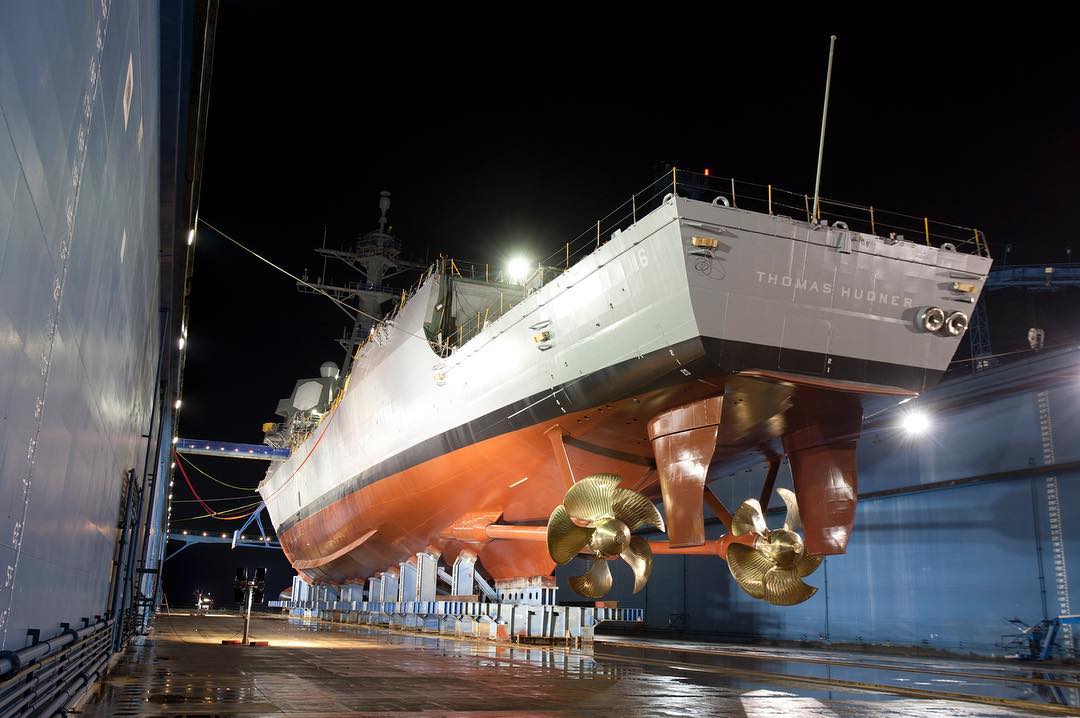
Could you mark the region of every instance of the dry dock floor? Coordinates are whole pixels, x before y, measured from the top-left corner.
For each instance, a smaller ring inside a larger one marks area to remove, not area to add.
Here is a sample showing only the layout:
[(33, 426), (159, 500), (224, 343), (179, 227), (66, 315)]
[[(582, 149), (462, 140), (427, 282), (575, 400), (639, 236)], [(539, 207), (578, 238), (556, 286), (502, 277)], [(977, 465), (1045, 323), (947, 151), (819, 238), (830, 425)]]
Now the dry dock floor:
[(252, 621), (252, 638), (271, 641), (271, 647), (221, 647), (220, 640), (239, 638), (241, 623), (237, 616), (161, 615), (151, 636), (132, 646), (106, 679), (101, 691), (80, 708), (82, 716), (375, 716), (388, 715), (461, 716), (733, 716), (738, 718), (973, 716), (1079, 715), (1080, 672), (1066, 669), (1050, 673), (1039, 666), (800, 650), (764, 649), (716, 644), (606, 637), (588, 650), (519, 646), (330, 623), (260, 617)]

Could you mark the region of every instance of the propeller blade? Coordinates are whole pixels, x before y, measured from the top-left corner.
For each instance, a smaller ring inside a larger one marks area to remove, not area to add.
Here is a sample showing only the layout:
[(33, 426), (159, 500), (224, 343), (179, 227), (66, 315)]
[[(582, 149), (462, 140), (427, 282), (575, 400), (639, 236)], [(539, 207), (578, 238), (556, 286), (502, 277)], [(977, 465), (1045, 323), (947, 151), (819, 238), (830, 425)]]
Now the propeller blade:
[(647, 541), (641, 537), (633, 536), (629, 545), (621, 554), (622, 559), (629, 564), (635, 575), (635, 579), (633, 593), (637, 593), (644, 588), (651, 574), (653, 555)]
[(614, 501), (614, 492), (621, 480), (618, 476), (607, 474), (599, 474), (584, 478), (575, 483), (566, 493), (563, 503), (569, 515), (577, 519), (591, 522), (606, 517), (612, 516), (612, 508)]
[(775, 605), (789, 606), (804, 602), (815, 594), (818, 589), (803, 582), (798, 576), (794, 569), (787, 569), (773, 568), (766, 573), (763, 580), (764, 600)]
[(820, 566), (823, 561), (823, 557), (819, 556), (815, 556), (804, 553), (796, 562), (794, 566), (794, 570), (799, 577), (804, 577), (810, 575)]
[(572, 521), (569, 514), (563, 505), (558, 505), (550, 516), (547, 529), (547, 543), (550, 556), (557, 564), (565, 564), (577, 555), (588, 543), (592, 533), (592, 529), (579, 526)]
[(613, 493), (614, 499), (612, 509), (614, 517), (626, 524), (631, 533), (646, 526), (652, 526), (662, 531), (666, 530), (662, 516), (653, 502), (641, 494), (627, 489), (616, 488)]
[(794, 492), (784, 488), (779, 488), (775, 491), (782, 499), (786, 506), (787, 511), (783, 528), (792, 531), (797, 531), (802, 528), (802, 524), (797, 501)]
[(732, 524), (731, 531), (734, 536), (739, 536), (749, 533), (765, 534), (768, 529), (758, 500), (750, 498), (744, 501), (736, 511), (732, 518)]
[(571, 577), (569, 581), (571, 588), (581, 595), (592, 598), (601, 598), (609, 592), (612, 586), (612, 577), (605, 558), (596, 558), (585, 575)]
[(733, 577), (743, 590), (754, 598), (760, 599), (766, 597), (763, 582), (765, 576), (775, 565), (757, 550), (741, 544), (731, 544), (728, 549), (727, 558), (728, 567)]

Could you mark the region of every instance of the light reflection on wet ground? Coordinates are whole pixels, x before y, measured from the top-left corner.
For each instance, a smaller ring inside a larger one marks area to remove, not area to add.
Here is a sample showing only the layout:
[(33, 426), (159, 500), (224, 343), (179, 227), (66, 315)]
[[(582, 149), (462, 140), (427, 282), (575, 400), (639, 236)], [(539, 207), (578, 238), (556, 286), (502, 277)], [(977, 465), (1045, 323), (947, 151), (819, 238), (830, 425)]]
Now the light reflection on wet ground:
[[(1033, 686), (1011, 667), (992, 664), (794, 651), (788, 659), (782, 650), (653, 641), (646, 650), (641, 639), (598, 641), (593, 652), (511, 645), (410, 634), (354, 626), (261, 618), (253, 620), (252, 637), (272, 642), (270, 648), (220, 647), (220, 640), (238, 637), (238, 618), (161, 617), (152, 640), (131, 649), (109, 678), (104, 692), (83, 709), (87, 716), (234, 715), (346, 716), (396, 714), (514, 716), (735, 716), (749, 718), (804, 716), (867, 718), (902, 716), (986, 716), (1035, 715), (1019, 705), (982, 705), (861, 690), (837, 681), (881, 685), (891, 690), (940, 691), (1046, 703), (1076, 695), (1074, 672)], [(880, 661), (872, 668), (821, 663), (822, 659), (833, 656), (842, 663)], [(928, 667), (947, 674), (920, 672)]]

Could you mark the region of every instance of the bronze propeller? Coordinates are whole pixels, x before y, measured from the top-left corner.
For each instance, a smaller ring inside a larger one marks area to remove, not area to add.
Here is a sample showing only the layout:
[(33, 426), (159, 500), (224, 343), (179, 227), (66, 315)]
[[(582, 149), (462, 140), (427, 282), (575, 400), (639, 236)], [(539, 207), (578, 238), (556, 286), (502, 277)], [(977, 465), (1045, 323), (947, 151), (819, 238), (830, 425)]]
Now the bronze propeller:
[(732, 542), (728, 548), (727, 559), (729, 569), (736, 581), (749, 595), (776, 605), (794, 605), (809, 599), (818, 589), (803, 582), (802, 578), (811, 574), (823, 562), (821, 557), (807, 554), (802, 538), (797, 532), (802, 527), (795, 495), (788, 489), (776, 489), (788, 508), (783, 528), (774, 530), (768, 528), (759, 502), (755, 499), (748, 499), (739, 506), (732, 519), (732, 535), (736, 537), (750, 535), (754, 537), (753, 546)]
[(612, 586), (612, 578), (606, 559), (619, 556), (631, 566), (635, 576), (634, 593), (638, 592), (645, 586), (652, 569), (652, 552), (646, 540), (631, 535), (633, 531), (649, 525), (664, 531), (664, 522), (655, 505), (644, 496), (631, 490), (619, 488), (620, 477), (602, 473), (579, 480), (568, 490), (563, 503), (555, 508), (549, 519), (547, 531), (548, 550), (553, 560), (564, 565), (586, 548), (596, 556), (585, 575), (570, 577), (571, 587), (578, 593), (593, 598), (600, 598), (609, 592)]

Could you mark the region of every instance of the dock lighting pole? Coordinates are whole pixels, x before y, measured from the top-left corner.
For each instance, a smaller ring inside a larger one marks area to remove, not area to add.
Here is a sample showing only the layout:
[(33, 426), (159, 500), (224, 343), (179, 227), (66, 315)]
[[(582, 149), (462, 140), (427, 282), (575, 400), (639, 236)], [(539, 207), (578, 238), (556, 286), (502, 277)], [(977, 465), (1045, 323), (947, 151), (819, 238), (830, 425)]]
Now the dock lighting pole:
[(253, 594), (253, 587), (248, 587), (246, 591), (246, 603), (244, 619), (242, 643), (246, 645), (248, 643), (250, 618)]
[[(263, 589), (265, 585), (266, 568), (257, 568), (251, 577), (246, 568), (237, 568), (236, 577), (234, 584), (234, 598), (242, 600), (244, 617), (243, 632), (243, 637), (239, 645), (249, 645), (249, 637), (250, 617), (253, 600), (257, 600), (261, 603), (263, 599)], [(221, 643), (227, 645), (238, 645), (234, 640), (226, 640)], [(256, 643), (252, 642), (250, 645), (269, 645), (264, 642)]]
[(836, 37), (833, 34), (830, 38), (830, 47), (822, 118), (816, 174), (813, 212), (813, 217), (815, 221), (820, 220), (819, 194), (824, 145), (826, 128), (826, 123), (831, 81), (831, 75)]

